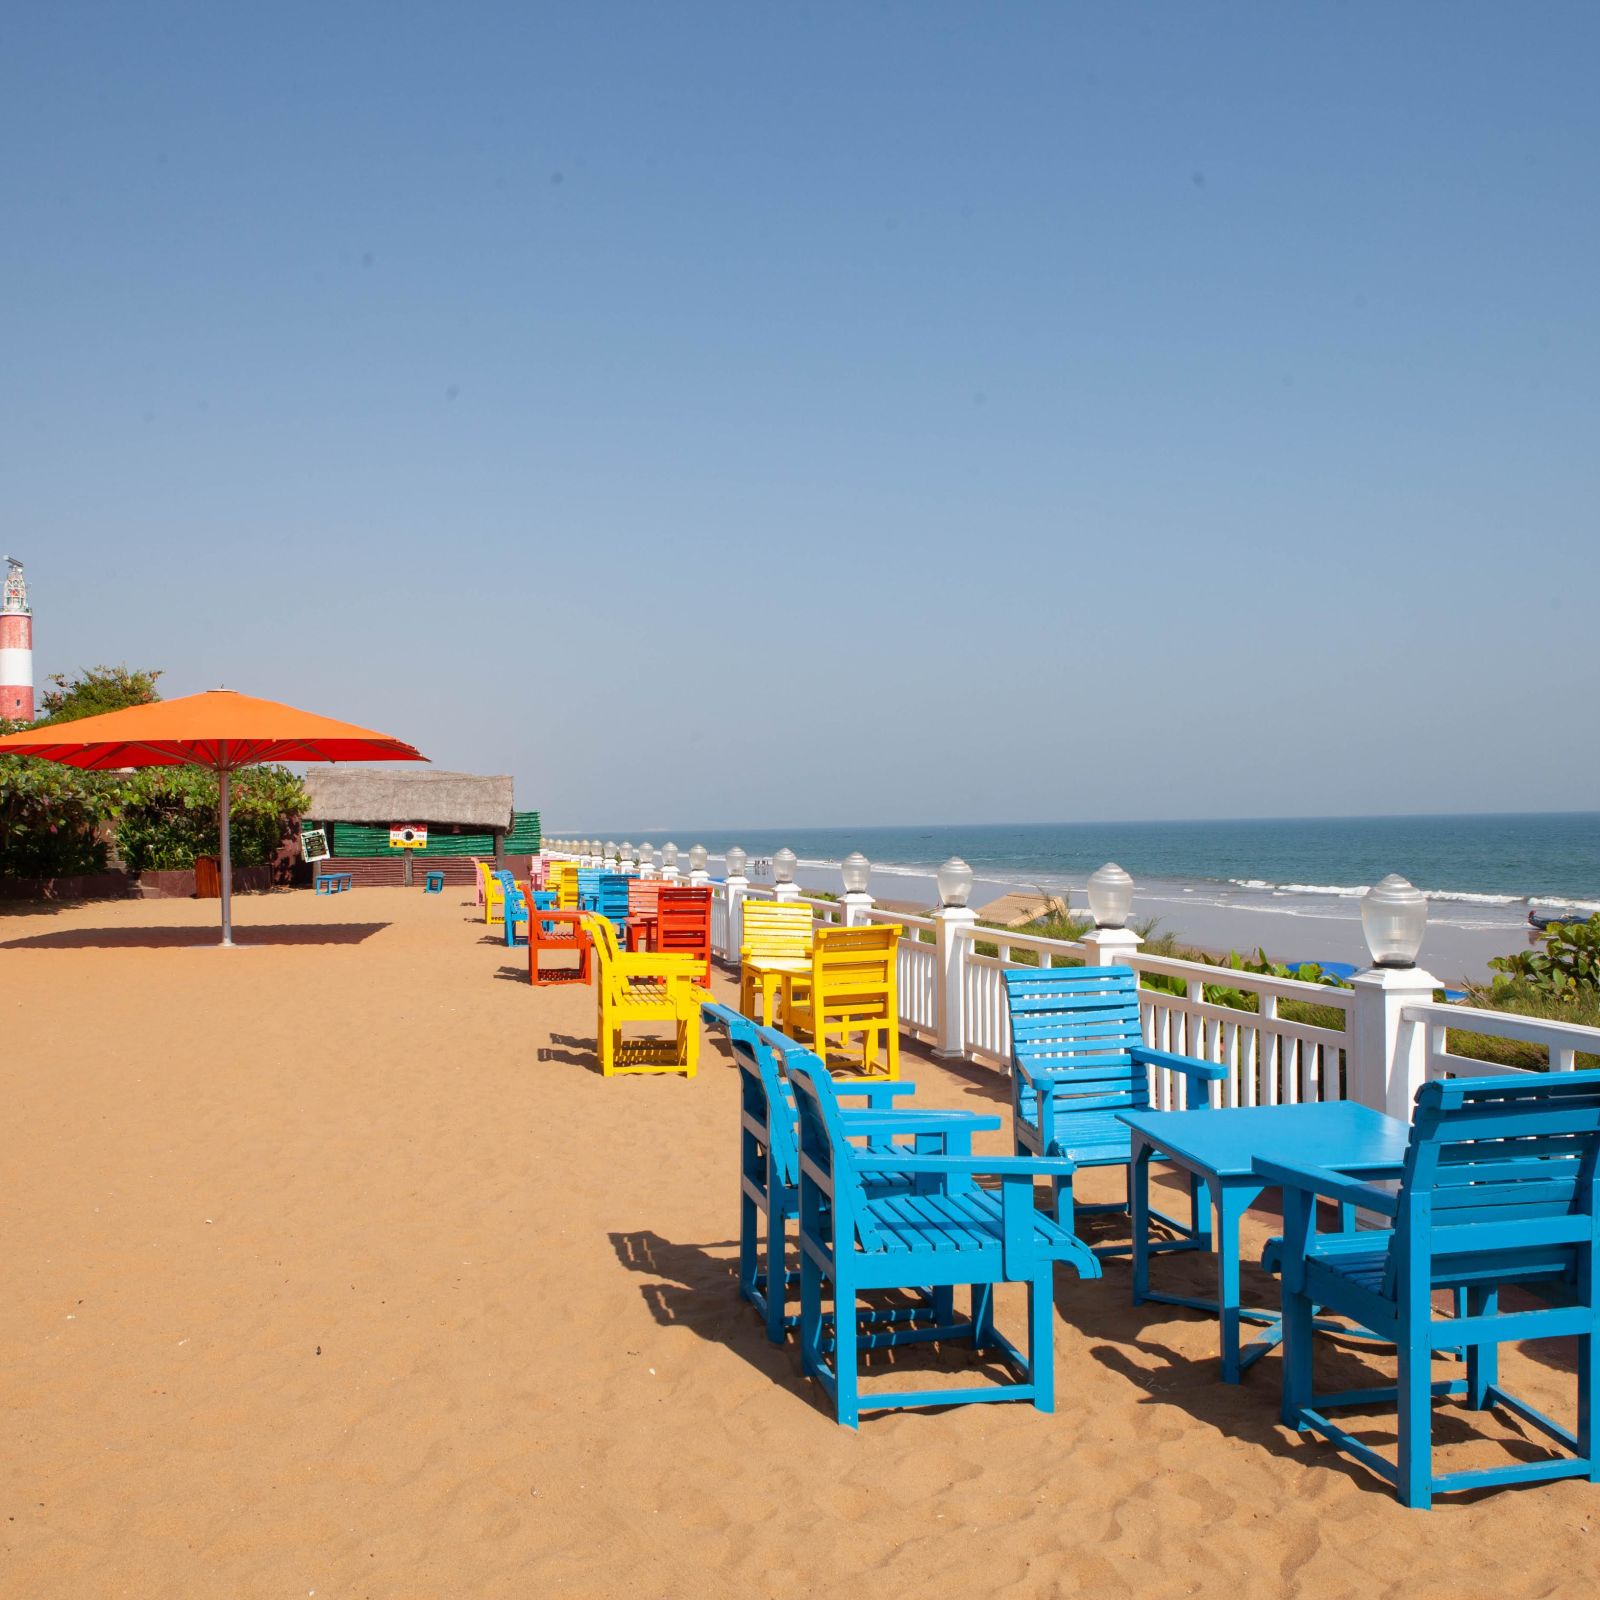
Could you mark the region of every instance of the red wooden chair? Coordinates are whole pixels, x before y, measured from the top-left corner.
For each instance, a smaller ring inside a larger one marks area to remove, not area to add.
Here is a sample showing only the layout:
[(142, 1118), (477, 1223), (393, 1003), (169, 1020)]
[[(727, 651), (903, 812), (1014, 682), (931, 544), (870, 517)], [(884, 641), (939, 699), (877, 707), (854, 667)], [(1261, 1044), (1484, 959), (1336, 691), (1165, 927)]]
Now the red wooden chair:
[[(591, 940), (583, 921), (583, 913), (576, 910), (541, 910), (531, 907), (528, 914), (528, 946), (530, 983), (535, 986), (553, 983), (576, 982), (589, 983)], [(577, 956), (576, 966), (563, 966), (541, 969), (540, 955), (557, 952)]]
[(710, 988), (711, 932), (711, 890), (707, 887), (678, 887), (663, 885), (659, 888), (654, 949), (659, 953), (676, 953), (694, 956), (701, 964), (700, 975), (697, 980), (701, 987)]
[(658, 880), (646, 880), (634, 877), (629, 879), (626, 929), (628, 951), (653, 950), (659, 947), (655, 944), (658, 896), (663, 884)]

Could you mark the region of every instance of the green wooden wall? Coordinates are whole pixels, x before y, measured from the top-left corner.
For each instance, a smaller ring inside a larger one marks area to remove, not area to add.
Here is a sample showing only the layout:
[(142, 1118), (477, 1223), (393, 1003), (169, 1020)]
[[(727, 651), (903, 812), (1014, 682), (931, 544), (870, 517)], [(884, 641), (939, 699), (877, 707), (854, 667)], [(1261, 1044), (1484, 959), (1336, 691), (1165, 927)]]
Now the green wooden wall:
[[(336, 822), (328, 824), (330, 848), (336, 857), (381, 857), (400, 854), (389, 847), (389, 824)], [(493, 854), (494, 840), (491, 832), (442, 833), (431, 828), (427, 849), (411, 852), (417, 856), (486, 857)], [(534, 854), (541, 848), (540, 814), (534, 812), (513, 812), (511, 828), (506, 837), (505, 849), (508, 854)]]

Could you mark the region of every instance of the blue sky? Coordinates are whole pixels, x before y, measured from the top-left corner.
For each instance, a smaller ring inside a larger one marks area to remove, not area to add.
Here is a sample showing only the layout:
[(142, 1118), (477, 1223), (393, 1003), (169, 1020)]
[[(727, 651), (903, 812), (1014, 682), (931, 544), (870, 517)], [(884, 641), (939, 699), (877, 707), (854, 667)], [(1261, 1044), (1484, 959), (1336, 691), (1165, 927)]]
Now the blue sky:
[(1591, 5), (921, 5), (13, 6), (0, 51), (1, 543), (29, 563), (40, 677), (100, 660), (164, 667), (169, 695), (224, 683), (398, 732), (446, 767), (509, 772), (558, 829), (1273, 815), (1592, 807), (1600, 784), (1592, 679), (1600, 499), (1597, 304), (1600, 10)]

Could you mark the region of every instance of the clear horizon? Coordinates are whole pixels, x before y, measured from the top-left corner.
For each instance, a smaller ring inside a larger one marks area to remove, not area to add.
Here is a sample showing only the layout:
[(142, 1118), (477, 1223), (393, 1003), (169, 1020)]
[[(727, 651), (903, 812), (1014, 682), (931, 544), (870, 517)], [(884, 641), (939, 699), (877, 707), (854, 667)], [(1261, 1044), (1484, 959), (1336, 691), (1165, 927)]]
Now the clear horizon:
[(854, 813), (1123, 812), (1238, 817), (1492, 814), (1600, 795), (1600, 750), (1581, 684), (1597, 576), (1600, 209), (1594, 206), (1600, 7), (1562, 0), (1531, 10), (1484, 4), (991, 9), (949, 4), (527, 8), (496, 0), (454, 11), (409, 3), (201, 10), (154, 3), (15, 9), (0, 66), (8, 331), (0, 388), (4, 546), (25, 561), (35, 613), (35, 683), (105, 661), (163, 669), (172, 696), (223, 684), (399, 734), (446, 768), (514, 774), (520, 803), (557, 818), (644, 811), (838, 820)]

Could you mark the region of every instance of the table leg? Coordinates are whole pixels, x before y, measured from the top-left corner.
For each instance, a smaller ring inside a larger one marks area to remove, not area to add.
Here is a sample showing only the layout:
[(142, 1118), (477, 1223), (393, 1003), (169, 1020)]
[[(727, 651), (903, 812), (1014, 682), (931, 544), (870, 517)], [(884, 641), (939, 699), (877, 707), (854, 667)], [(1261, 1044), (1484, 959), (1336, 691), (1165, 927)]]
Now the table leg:
[(1149, 1289), (1149, 1173), (1151, 1148), (1136, 1138), (1129, 1174), (1129, 1185), (1132, 1237), (1132, 1300), (1135, 1305), (1144, 1303)]
[(1216, 1255), (1218, 1271), (1218, 1303), (1223, 1381), (1234, 1384), (1240, 1382), (1240, 1277), (1239, 1244), (1240, 1220), (1249, 1202), (1248, 1192), (1212, 1184), (1212, 1197), (1217, 1223)]

